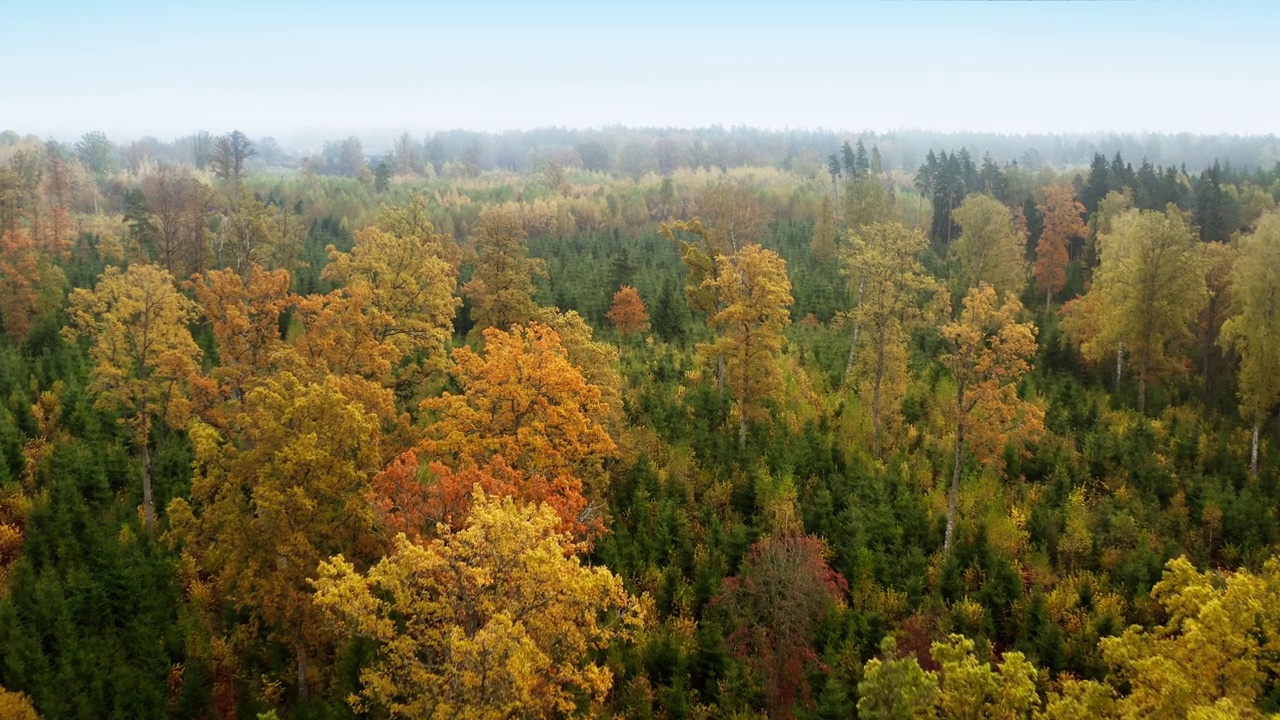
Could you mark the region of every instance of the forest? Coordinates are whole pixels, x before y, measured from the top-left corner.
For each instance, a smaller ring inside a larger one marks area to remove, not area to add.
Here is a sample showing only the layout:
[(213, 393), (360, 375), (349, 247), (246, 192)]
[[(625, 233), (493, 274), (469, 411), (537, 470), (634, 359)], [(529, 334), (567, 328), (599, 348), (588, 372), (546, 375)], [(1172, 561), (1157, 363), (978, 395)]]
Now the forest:
[(372, 154), (354, 137), (302, 151), (238, 132), (116, 142), (97, 131), (70, 143), (0, 132), (0, 718), (718, 718), (877, 719), (1258, 718), (1280, 716), (1280, 156), (1275, 137), (946, 135), (618, 128), (401, 136)]

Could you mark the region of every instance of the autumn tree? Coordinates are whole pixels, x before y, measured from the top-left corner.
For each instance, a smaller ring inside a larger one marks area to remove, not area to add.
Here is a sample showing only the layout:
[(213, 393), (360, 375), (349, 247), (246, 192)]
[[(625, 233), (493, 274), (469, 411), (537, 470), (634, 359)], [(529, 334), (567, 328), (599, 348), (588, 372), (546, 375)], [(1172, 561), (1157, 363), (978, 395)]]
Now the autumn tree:
[(21, 343), (27, 336), (35, 322), (38, 312), (37, 283), (39, 279), (39, 257), (33, 241), (25, 230), (9, 230), (0, 235), (0, 319), (6, 336), (15, 344)]
[(633, 286), (624, 286), (615, 293), (611, 309), (606, 314), (624, 340), (640, 333), (647, 332), (649, 328), (649, 318), (644, 301), (640, 297), (638, 292)]
[(699, 345), (699, 353), (706, 359), (724, 359), (726, 382), (736, 401), (739, 425), (739, 447), (745, 446), (748, 423), (767, 419), (766, 402), (778, 394), (783, 379), (777, 362), (785, 340), (783, 332), (790, 323), (789, 309), (793, 301), (785, 263), (776, 253), (750, 244), (728, 257), (721, 257), (717, 263), (723, 268), (716, 276), (706, 278), (702, 284), (712, 289), (721, 300), (721, 307), (708, 321), (719, 334), (715, 341)]
[(858, 684), (858, 717), (870, 720), (938, 720), (935, 705), (938, 693), (936, 673), (923, 670), (915, 656), (898, 657), (897, 643), (892, 636), (886, 636), (880, 646), (881, 656), (868, 660), (864, 666), (863, 677)]
[(199, 572), (200, 583), (207, 584), (236, 609), (265, 624), (270, 637), (294, 650), (298, 694), (306, 696), (312, 673), (309, 658), (330, 636), (310, 598), (320, 562), (339, 553), (353, 559), (366, 559), (377, 553), (373, 511), (368, 502), (371, 476), (381, 464), (381, 435), (377, 418), (343, 394), (336, 377), (321, 383), (304, 384), (283, 371), (257, 385), (250, 391), (224, 434), (201, 422), (190, 429), (195, 456), (190, 500), (176, 499), (168, 506), (175, 536)]
[(918, 258), (929, 243), (921, 231), (909, 229), (898, 223), (875, 223), (850, 234), (850, 248), (841, 256), (846, 274), (862, 279), (863, 295), (858, 305), (846, 314), (858, 331), (865, 330), (869, 342), (859, 356), (864, 380), (863, 397), (870, 396), (872, 409), (872, 445), (874, 455), (879, 456), (883, 396), (888, 388), (888, 406), (895, 409), (901, 402), (907, 378), (907, 340), (913, 327), (927, 317), (929, 296), (937, 294), (940, 288), (927, 274)]
[(1098, 237), (1102, 260), (1089, 293), (1097, 293), (1098, 333), (1091, 338), (1082, 338), (1082, 352), (1095, 361), (1103, 360), (1119, 347), (1136, 359), (1138, 384), (1138, 411), (1145, 412), (1148, 385), (1159, 377), (1182, 372), (1178, 346), (1191, 340), (1191, 326), (1207, 300), (1203, 256), (1194, 232), (1178, 209), (1170, 207), (1167, 212), (1131, 211), (1114, 221), (1112, 232)]
[(752, 244), (757, 244), (762, 240), (767, 229), (768, 220), (760, 195), (759, 189), (746, 182), (739, 180), (720, 179), (709, 183), (699, 193), (695, 203), (697, 214), (706, 230), (710, 246), (725, 255)]
[(439, 368), (445, 364), (445, 348), (453, 334), (453, 316), (460, 302), (454, 294), (457, 283), (456, 268), (445, 259), (451, 254), (447, 247), (453, 243), (452, 238), (435, 232), (430, 223), (406, 232), (392, 232), (376, 226), (362, 229), (355, 233), (355, 245), (349, 254), (329, 247), (331, 262), (323, 271), (323, 277), (341, 282), (348, 291), (364, 291), (368, 298), (368, 318), (374, 338), (395, 348), (401, 358), (413, 358), (420, 368)]
[(400, 535), (391, 554), (363, 574), (347, 559), (339, 555), (323, 565), (315, 586), (315, 603), (357, 635), (371, 640), (376, 648), (375, 660), (361, 671), (361, 695), (352, 699), (357, 712), (373, 705), (398, 718), (445, 718), (564, 717), (599, 714), (613, 681), (612, 673), (597, 660), (593, 652), (639, 628), (644, 616), (641, 605), (623, 589), (622, 581), (603, 567), (587, 567), (565, 549), (574, 547), (570, 539), (555, 530), (561, 521), (550, 507), (517, 504), (512, 498), (491, 498), (479, 490), (465, 525), (457, 531), (444, 527), (440, 537), (420, 546)]
[(584, 495), (581, 479), (563, 473), (551, 478), (539, 473), (527, 473), (511, 467), (499, 455), (481, 467), (471, 465), (455, 470), (437, 462), (425, 463), (419, 461), (417, 452), (410, 450), (399, 456), (373, 478), (371, 498), (382, 519), (393, 533), (405, 533), (414, 543), (434, 535), (437, 526), (443, 524), (460, 531), (469, 516), (474, 488), (478, 486), (488, 495), (498, 497), (513, 497), (522, 503), (544, 504), (556, 511), (560, 521), (556, 531), (584, 539), (603, 531), (601, 519), (588, 513), (588, 501)]
[(1262, 218), (1255, 232), (1240, 239), (1240, 260), (1235, 264), (1231, 316), (1223, 326), (1220, 341), (1237, 352), (1240, 357), (1237, 385), (1241, 416), (1252, 424), (1252, 440), (1250, 458), (1250, 472), (1257, 475), (1261, 426), (1274, 407), (1280, 403), (1280, 214), (1271, 213)]
[(170, 273), (180, 276), (203, 271), (207, 262), (208, 246), (206, 211), (210, 201), (210, 192), (189, 170), (170, 167), (163, 167), (143, 179), (142, 185), (151, 226), (155, 229), (160, 264)]
[(737, 576), (727, 579), (715, 602), (727, 612), (736, 627), (726, 639), (736, 654), (746, 660), (765, 688), (771, 717), (791, 717), (796, 702), (808, 706), (811, 702), (805, 671), (818, 659), (813, 649), (814, 634), (827, 613), (843, 602), (847, 587), (846, 581), (826, 564), (822, 541), (802, 534), (766, 538), (752, 545)]
[(90, 355), (94, 363), (90, 388), (99, 407), (123, 413), (134, 442), (142, 454), (143, 505), (147, 534), (155, 532), (150, 439), (153, 422), (158, 418), (177, 428), (184, 426), (190, 406), (184, 392), (189, 381), (198, 371), (201, 354), (187, 327), (196, 314), (194, 304), (175, 289), (171, 275), (154, 265), (133, 265), (124, 271), (112, 266), (104, 272), (93, 290), (77, 289), (71, 294), (69, 313), (72, 325), (64, 330), (70, 337), (87, 336), (90, 342)]
[(1017, 383), (1031, 368), (1029, 360), (1036, 352), (1036, 329), (1031, 323), (1019, 323), (1016, 318), (1023, 307), (1015, 297), (1007, 295), (1002, 305), (998, 305), (995, 288), (984, 282), (965, 295), (959, 317), (942, 328), (941, 333), (950, 351), (941, 358), (942, 364), (951, 372), (956, 384), (954, 412), (954, 463), (950, 487), (944, 548), (949, 552), (954, 534), (956, 508), (966, 449), (971, 446), (984, 466), (997, 470), (1002, 463), (1001, 450), (1007, 445), (1021, 446), (1043, 433), (1043, 409), (1018, 397)]
[(438, 420), (428, 427), (423, 447), (431, 456), (454, 468), (481, 466), (499, 455), (517, 469), (554, 478), (565, 474), (588, 481), (603, 478), (603, 461), (616, 453), (616, 446), (600, 422), (611, 410), (601, 399), (601, 390), (585, 380), (580, 369), (570, 362), (558, 334), (540, 323), (512, 327), (509, 332), (490, 327), (484, 331), (485, 342), (481, 354), (463, 346), (453, 351), (453, 375), (463, 392), (425, 400), (422, 407), (438, 414)]
[(491, 207), (483, 210), (471, 239), (472, 249), (475, 258), (472, 279), (463, 286), (462, 290), (472, 301), (471, 316), (478, 328), (495, 328), (506, 331), (513, 325), (527, 322), (535, 316), (537, 307), (532, 298), (535, 277), (545, 275), (545, 264), (542, 260), (527, 257), (523, 224), (516, 211), (508, 208)]
[(1066, 282), (1066, 273), (1069, 260), (1069, 244), (1074, 238), (1086, 236), (1088, 229), (1082, 218), (1086, 208), (1075, 199), (1073, 187), (1063, 184), (1045, 186), (1044, 191), (1044, 201), (1035, 207), (1043, 215), (1043, 229), (1036, 246), (1036, 258), (1034, 268), (1034, 276), (1038, 287), (1046, 292), (1046, 308), (1052, 301), (1053, 295), (1061, 291)]
[(253, 264), (246, 280), (232, 269), (210, 271), (196, 278), (193, 287), (197, 302), (212, 330), (218, 352), (218, 363), (209, 373), (224, 386), (228, 395), (235, 399), (243, 398), (256, 379), (267, 377), (277, 367), (284, 345), (280, 327), (281, 316), (294, 304), (295, 299), (289, 291), (291, 280), (287, 270), (267, 271)]
[(224, 211), (219, 219), (212, 241), (214, 261), (221, 267), (230, 267), (246, 278), (254, 263), (272, 269), (280, 268), (293, 269), (301, 249), (302, 228), (286, 209), (273, 205), (269, 206), (243, 188), (236, 186), (229, 189)]
[(937, 699), (937, 708), (941, 718), (960, 720), (1020, 720), (1034, 716), (1040, 705), (1036, 684), (1038, 675), (1036, 667), (1020, 652), (1014, 651), (1004, 653), (997, 668), (977, 658), (974, 641), (961, 635), (951, 634), (946, 642), (935, 642), (930, 652), (938, 666), (939, 685)]
[(1026, 283), (1025, 252), (1025, 238), (1015, 226), (1009, 209), (992, 196), (974, 193), (968, 196), (952, 213), (952, 217), (961, 229), (961, 236), (954, 242), (952, 251), (959, 264), (960, 289), (966, 291), (985, 282), (993, 286), (999, 295), (1020, 295)]

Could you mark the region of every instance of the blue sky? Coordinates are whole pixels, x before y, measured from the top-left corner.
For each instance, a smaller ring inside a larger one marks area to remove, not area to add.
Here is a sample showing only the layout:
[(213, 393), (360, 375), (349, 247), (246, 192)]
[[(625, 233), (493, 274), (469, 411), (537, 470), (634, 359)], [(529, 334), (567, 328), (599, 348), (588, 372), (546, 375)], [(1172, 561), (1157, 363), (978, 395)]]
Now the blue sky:
[(397, 2), (374, 0), (353, 3), (220, 1), (74, 2), (63, 0), (0, 0), (0, 66), (10, 69), (0, 101), (0, 127), (67, 139), (96, 128), (120, 138), (150, 134), (164, 139), (202, 129), (276, 135), (469, 128), (495, 130), (553, 125), (583, 127), (607, 124), (699, 126), (709, 124), (885, 130), (908, 127), (1005, 132), (1120, 131), (1271, 133), (1280, 128), (1280, 3), (1146, 1), (1122, 2), (950, 2), (630, 3)]

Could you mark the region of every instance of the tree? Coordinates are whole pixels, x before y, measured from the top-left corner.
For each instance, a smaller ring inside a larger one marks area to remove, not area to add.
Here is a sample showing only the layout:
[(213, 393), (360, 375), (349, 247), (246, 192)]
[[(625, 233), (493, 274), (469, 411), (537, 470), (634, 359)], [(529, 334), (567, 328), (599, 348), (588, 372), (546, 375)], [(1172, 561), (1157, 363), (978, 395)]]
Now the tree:
[(191, 434), (195, 457), (190, 501), (175, 498), (169, 508), (175, 536), (203, 579), (235, 608), (264, 623), (271, 638), (293, 648), (296, 662), (296, 679), (299, 696), (307, 696), (311, 654), (329, 640), (329, 631), (310, 599), (321, 561), (340, 553), (357, 560), (374, 556), (378, 549), (369, 502), (370, 478), (381, 464), (379, 421), (360, 404), (344, 396), (337, 378), (305, 385), (285, 371), (261, 382), (249, 392), (225, 435), (202, 423), (194, 423)]
[(1164, 213), (1149, 211), (1131, 211), (1115, 221), (1112, 232), (1097, 237), (1102, 259), (1089, 293), (1097, 293), (1098, 334), (1083, 341), (1082, 350), (1087, 357), (1099, 361), (1120, 344), (1138, 361), (1138, 412), (1145, 412), (1148, 384), (1162, 375), (1180, 373), (1183, 369), (1178, 346), (1191, 340), (1190, 326), (1207, 301), (1203, 256), (1194, 233), (1178, 209), (1171, 207)]
[(898, 223), (877, 223), (857, 230), (850, 235), (850, 247), (842, 258), (845, 272), (851, 277), (860, 277), (863, 291), (859, 304), (846, 314), (858, 330), (865, 328), (870, 342), (859, 356), (865, 382), (861, 394), (872, 398), (872, 453), (879, 457), (883, 397), (885, 389), (895, 389), (889, 395), (889, 407), (898, 407), (905, 390), (907, 371), (907, 339), (913, 327), (926, 318), (929, 311), (928, 295), (937, 295), (941, 288), (926, 273), (918, 258), (928, 245), (922, 232), (906, 228)]
[(350, 253), (341, 252), (329, 245), (330, 264), (323, 270), (322, 277), (341, 282), (347, 290), (362, 291), (368, 296), (368, 312), (373, 335), (379, 342), (390, 343), (402, 357), (414, 357), (420, 368), (442, 368), (446, 363), (445, 348), (453, 335), (453, 317), (460, 302), (454, 294), (457, 284), (457, 270), (446, 258), (452, 254), (447, 248), (454, 243), (448, 236), (436, 233), (429, 222), (415, 232), (393, 232), (374, 225), (355, 232), (355, 245)]
[(858, 684), (858, 717), (872, 720), (936, 720), (937, 678), (935, 673), (923, 670), (915, 656), (898, 657), (897, 644), (892, 636), (886, 636), (880, 645), (881, 657), (868, 660), (864, 667), (863, 678)]
[(111, 143), (105, 134), (99, 131), (92, 131), (84, 134), (75, 147), (76, 154), (85, 168), (100, 178), (117, 170), (118, 164), (115, 145)]
[(616, 453), (616, 446), (600, 422), (611, 411), (601, 398), (601, 389), (587, 382), (580, 369), (571, 363), (557, 333), (539, 322), (514, 327), (508, 332), (493, 328), (485, 329), (482, 355), (464, 346), (455, 350), (453, 376), (463, 392), (425, 400), (422, 408), (436, 412), (439, 419), (428, 427), (423, 449), (452, 468), (481, 466), (500, 456), (517, 469), (554, 479), (562, 475), (588, 480), (603, 478), (603, 461)]
[(1240, 357), (1237, 387), (1241, 415), (1252, 424), (1252, 440), (1250, 458), (1250, 473), (1257, 475), (1260, 432), (1263, 421), (1280, 401), (1280, 214), (1271, 213), (1263, 217), (1254, 233), (1240, 238), (1240, 260), (1235, 264), (1231, 316), (1223, 325), (1220, 342), (1236, 351)]
[(951, 372), (956, 384), (955, 406), (954, 463), (950, 488), (944, 549), (949, 552), (952, 544), (959, 488), (967, 444), (974, 445), (975, 453), (986, 467), (999, 468), (1001, 461), (1000, 451), (1007, 445), (1021, 446), (1043, 433), (1043, 409), (1018, 397), (1017, 383), (1032, 368), (1027, 359), (1033, 357), (1037, 349), (1035, 327), (1030, 323), (1018, 323), (1016, 318), (1022, 307), (1017, 298), (1006, 294), (1004, 304), (997, 306), (996, 289), (984, 282), (966, 294), (959, 318), (941, 328), (941, 335), (951, 350), (940, 361)]
[(9, 230), (0, 237), (0, 320), (3, 324), (4, 333), (16, 345), (25, 340), (39, 313), (37, 289), (40, 271), (38, 254), (33, 241), (25, 230)]
[(0, 686), (0, 716), (10, 720), (40, 720), (40, 716), (33, 707), (30, 700), (24, 693), (9, 691)]
[(506, 208), (491, 207), (482, 211), (472, 239), (475, 261), (472, 279), (462, 287), (462, 292), (472, 299), (471, 317), (479, 329), (493, 327), (503, 331), (516, 324), (527, 322), (536, 315), (536, 306), (532, 298), (534, 287), (534, 277), (546, 275), (545, 264), (541, 259), (527, 258), (524, 242), (526, 235), (520, 218), (516, 211)]
[(726, 639), (736, 654), (744, 659), (766, 688), (770, 717), (791, 717), (796, 701), (809, 706), (811, 700), (804, 672), (818, 659), (812, 647), (814, 633), (828, 612), (841, 603), (848, 588), (845, 580), (825, 563), (823, 542), (815, 538), (799, 534), (766, 538), (752, 545), (737, 576), (727, 579), (715, 602), (726, 611), (737, 626)]
[(100, 408), (123, 412), (134, 442), (142, 454), (143, 505), (147, 534), (155, 533), (150, 438), (153, 421), (159, 418), (176, 428), (185, 425), (190, 406), (184, 391), (198, 371), (201, 354), (187, 327), (196, 314), (194, 304), (175, 289), (171, 275), (154, 265), (131, 265), (125, 272), (112, 266), (105, 271), (92, 291), (80, 287), (71, 294), (69, 313), (72, 325), (63, 331), (73, 340), (77, 335), (88, 336), (93, 366), (90, 387)]
[(470, 513), (474, 488), (478, 486), (488, 495), (498, 497), (513, 497), (522, 503), (543, 504), (555, 510), (560, 522), (556, 531), (586, 540), (604, 530), (601, 520), (590, 512), (579, 478), (564, 474), (551, 478), (539, 473), (528, 473), (512, 468), (498, 455), (481, 467), (470, 465), (454, 471), (441, 463), (421, 463), (416, 452), (411, 450), (399, 456), (373, 478), (371, 498), (382, 519), (393, 533), (404, 533), (415, 542), (434, 536), (437, 526), (444, 524), (456, 530), (462, 529)]
[(216, 176), (233, 184), (238, 184), (244, 173), (244, 164), (248, 158), (256, 154), (251, 142), (245, 134), (237, 130), (228, 134), (217, 137), (213, 144), (209, 159), (210, 164)]
[(831, 199), (824, 194), (820, 201), (819, 210), (810, 245), (810, 251), (813, 258), (821, 265), (835, 260), (837, 255), (836, 238), (837, 232)]
[(586, 567), (571, 553), (575, 546), (568, 537), (555, 532), (560, 520), (550, 507), (519, 505), (510, 498), (491, 498), (478, 490), (468, 520), (461, 530), (443, 529), (440, 537), (420, 546), (399, 535), (390, 554), (364, 574), (341, 555), (323, 564), (315, 586), (315, 604), (347, 625), (349, 631), (375, 643), (375, 660), (361, 671), (361, 694), (351, 703), (360, 712), (369, 704), (384, 708), (391, 717), (474, 718), (594, 716), (602, 711), (601, 705), (612, 684), (612, 673), (595, 659), (594, 652), (617, 638), (624, 638), (644, 623), (642, 605), (624, 591), (622, 581), (603, 567)]
[(761, 199), (759, 189), (743, 181), (723, 179), (706, 184), (697, 198), (696, 209), (704, 224), (709, 246), (724, 254), (728, 254), (748, 245), (759, 243), (766, 232), (768, 219)]
[(961, 229), (961, 234), (954, 244), (953, 252), (959, 262), (961, 289), (967, 290), (985, 283), (992, 285), (1000, 296), (1009, 294), (1020, 295), (1026, 283), (1025, 253), (1026, 239), (1015, 227), (1009, 209), (993, 197), (982, 194), (971, 194), (953, 211), (952, 216)]
[(184, 275), (203, 271), (208, 250), (206, 208), (209, 203), (209, 191), (189, 170), (164, 167), (144, 178), (142, 183), (150, 224), (155, 230), (160, 262), (169, 273)]
[(1043, 216), (1043, 229), (1036, 246), (1036, 257), (1034, 272), (1037, 286), (1046, 292), (1046, 309), (1052, 301), (1052, 297), (1065, 286), (1069, 244), (1075, 237), (1082, 237), (1089, 231), (1081, 218), (1085, 207), (1075, 199), (1074, 190), (1067, 184), (1045, 186), (1044, 191), (1044, 201), (1035, 207)]
[(214, 379), (223, 384), (227, 395), (234, 400), (242, 399), (257, 380), (268, 376), (277, 369), (284, 346), (280, 328), (281, 317), (297, 300), (289, 291), (291, 280), (287, 270), (266, 271), (254, 264), (245, 280), (232, 269), (210, 271), (196, 278), (192, 289), (203, 314), (210, 325), (218, 352), (218, 364), (209, 371)]
[(980, 661), (974, 654), (974, 641), (961, 635), (951, 634), (946, 642), (937, 642), (932, 645), (932, 656), (939, 666), (939, 688), (937, 703), (940, 717), (950, 720), (1019, 720), (1033, 716), (1039, 705), (1039, 698), (1036, 690), (1037, 670), (1020, 651), (1004, 652), (998, 670), (989, 663)]
[(718, 262), (722, 269), (717, 276), (704, 279), (703, 285), (713, 290), (721, 300), (721, 308), (707, 321), (720, 334), (715, 341), (698, 346), (703, 358), (725, 359), (724, 376), (737, 404), (739, 448), (745, 447), (748, 423), (767, 419), (765, 402), (780, 392), (782, 381), (778, 358), (785, 340), (783, 332), (790, 323), (789, 309), (793, 301), (785, 263), (776, 253), (756, 245), (748, 245), (729, 257), (719, 257)]
[(624, 340), (636, 334), (648, 331), (650, 324), (645, 304), (634, 287), (624, 286), (615, 293), (611, 309), (606, 315), (614, 325), (620, 335)]

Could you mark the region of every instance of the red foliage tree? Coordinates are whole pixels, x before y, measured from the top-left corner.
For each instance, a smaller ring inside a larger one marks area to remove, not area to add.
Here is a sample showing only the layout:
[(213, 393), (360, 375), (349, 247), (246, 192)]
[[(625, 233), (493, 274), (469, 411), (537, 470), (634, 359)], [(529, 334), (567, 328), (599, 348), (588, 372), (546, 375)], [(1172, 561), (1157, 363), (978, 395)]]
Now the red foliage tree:
[(767, 537), (751, 546), (738, 576), (727, 579), (716, 603), (725, 609), (738, 625), (727, 638), (732, 651), (745, 660), (759, 678), (767, 693), (770, 717), (789, 718), (797, 701), (811, 707), (812, 697), (804, 675), (807, 667), (819, 660), (812, 647), (814, 633), (826, 613), (841, 602), (848, 589), (846, 581), (825, 562), (823, 541), (809, 536)]

